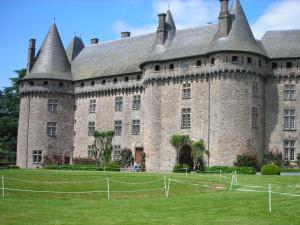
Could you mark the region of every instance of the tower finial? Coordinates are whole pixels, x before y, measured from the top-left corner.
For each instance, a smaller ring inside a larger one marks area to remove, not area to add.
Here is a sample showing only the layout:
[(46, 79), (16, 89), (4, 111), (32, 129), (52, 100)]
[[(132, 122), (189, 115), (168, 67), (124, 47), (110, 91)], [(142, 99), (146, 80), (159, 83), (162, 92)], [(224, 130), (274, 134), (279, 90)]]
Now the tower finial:
[(53, 24), (55, 24), (55, 19), (57, 18), (53, 17)]
[(170, 3), (168, 3), (168, 10), (170, 10)]

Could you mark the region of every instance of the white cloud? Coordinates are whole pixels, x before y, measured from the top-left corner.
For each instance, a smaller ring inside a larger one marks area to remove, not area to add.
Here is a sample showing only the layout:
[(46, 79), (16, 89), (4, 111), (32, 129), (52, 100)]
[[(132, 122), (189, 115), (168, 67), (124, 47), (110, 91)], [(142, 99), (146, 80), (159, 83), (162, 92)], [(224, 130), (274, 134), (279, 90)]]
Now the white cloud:
[(266, 31), (271, 30), (300, 29), (300, 22), (299, 18), (300, 14), (300, 0), (280, 0), (270, 5), (265, 11), (257, 20), (252, 26), (253, 32), (256, 38), (260, 39)]
[(168, 0), (170, 1), (162, 0), (153, 0), (152, 7), (152, 14), (153, 22), (140, 27), (133, 26), (123, 21), (119, 21), (115, 23), (113, 27), (116, 32), (119, 33), (122, 31), (130, 31), (134, 36), (153, 32), (156, 30), (158, 21), (157, 16), (160, 13), (165, 12), (168, 8), (168, 4), (170, 4), (170, 9), (177, 28), (177, 29), (181, 29), (193, 27), (206, 25), (208, 22), (212, 22), (216, 23), (218, 21), (219, 5), (219, 1), (205, 0)]

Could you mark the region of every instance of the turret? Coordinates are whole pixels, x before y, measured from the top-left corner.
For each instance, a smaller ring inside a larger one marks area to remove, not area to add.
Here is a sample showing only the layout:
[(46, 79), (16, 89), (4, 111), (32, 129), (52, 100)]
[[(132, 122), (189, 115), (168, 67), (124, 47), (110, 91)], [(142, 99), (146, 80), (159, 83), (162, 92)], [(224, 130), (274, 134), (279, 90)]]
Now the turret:
[(219, 17), (219, 38), (223, 38), (228, 36), (229, 28), (230, 24), (230, 20), (228, 8), (228, 0), (220, 0), (220, 5), (221, 7)]

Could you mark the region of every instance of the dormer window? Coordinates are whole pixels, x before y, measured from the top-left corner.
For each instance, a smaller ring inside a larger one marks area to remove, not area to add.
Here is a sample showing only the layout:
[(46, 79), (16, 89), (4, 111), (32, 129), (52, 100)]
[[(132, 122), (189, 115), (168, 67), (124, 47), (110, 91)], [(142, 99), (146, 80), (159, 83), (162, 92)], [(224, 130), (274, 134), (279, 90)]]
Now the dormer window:
[(278, 67), (278, 66), (277, 62), (273, 62), (272, 65), (272, 69), (277, 69)]
[(102, 85), (105, 85), (106, 81), (104, 78), (102, 81)]
[(199, 67), (201, 66), (201, 60), (197, 60), (196, 62), (196, 66)]
[(113, 81), (113, 83), (117, 83), (117, 78), (114, 78)]
[(84, 82), (81, 82), (81, 87), (85, 86), (84, 85)]
[(129, 77), (127, 75), (125, 78), (125, 82), (128, 82), (129, 81)]
[(63, 87), (64, 86), (63, 82), (59, 82), (59, 87)]
[(34, 81), (30, 81), (30, 86), (34, 86)]
[(247, 62), (248, 64), (252, 64), (252, 58), (251, 57), (247, 57)]
[(174, 70), (174, 64), (172, 62), (170, 65), (169, 63), (169, 68), (170, 70)]
[(93, 81), (91, 81), (91, 86), (94, 86), (95, 82)]
[(43, 84), (45, 86), (47, 86), (48, 85), (48, 81), (44, 81)]
[(286, 62), (286, 68), (288, 69), (292, 68), (292, 62)]
[(160, 65), (155, 65), (155, 72), (161, 71), (160, 70)]
[(139, 75), (137, 75), (137, 80), (140, 80), (141, 78), (141, 76)]
[(262, 62), (259, 58), (258, 63), (259, 67), (263, 66), (262, 65)]
[(232, 63), (236, 64), (237, 62), (238, 64), (238, 56), (232, 56)]
[(211, 65), (214, 65), (215, 61), (215, 58), (211, 58)]

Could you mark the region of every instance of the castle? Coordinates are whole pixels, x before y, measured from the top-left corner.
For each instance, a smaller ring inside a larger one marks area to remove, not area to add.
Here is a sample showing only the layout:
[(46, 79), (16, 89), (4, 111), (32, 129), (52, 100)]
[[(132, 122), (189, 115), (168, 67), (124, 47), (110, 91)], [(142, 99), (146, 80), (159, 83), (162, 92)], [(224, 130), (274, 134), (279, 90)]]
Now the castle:
[(126, 147), (132, 149), (136, 161), (141, 162), (142, 151), (146, 153), (145, 160), (147, 171), (170, 171), (177, 161), (183, 162), (190, 157), (190, 150), (186, 145), (181, 149), (178, 157), (175, 149), (170, 145), (170, 137), (174, 134), (185, 134), (194, 139), (203, 139), (206, 147), (210, 153), (209, 165), (233, 165), (237, 155), (245, 154), (256, 155), (259, 164), (263, 163), (264, 153), (271, 151), (281, 151), (285, 160), (294, 162), (299, 151), (300, 103), (299, 79), (300, 75), (300, 30), (276, 31), (267, 31), (261, 40), (255, 40), (239, 0), (233, 0), (232, 7), (228, 8), (228, 0), (220, 0), (219, 23), (190, 29), (177, 30), (170, 11), (159, 15), (157, 32), (130, 38), (130, 32), (122, 32), (119, 40), (102, 43), (95, 38), (91, 40), (91, 45), (85, 46), (80, 38), (75, 36), (65, 50), (54, 22), (36, 55), (35, 53), (35, 39), (30, 39), (29, 44), (27, 73), (20, 83), (20, 93), (21, 97), (17, 149), (17, 165), (23, 168), (35, 168), (42, 165), (44, 156), (55, 153), (61, 155), (66, 163), (72, 163), (73, 158), (82, 157), (89, 157), (93, 148), (93, 130), (114, 130), (113, 147), (113, 159), (118, 159), (122, 148)]

